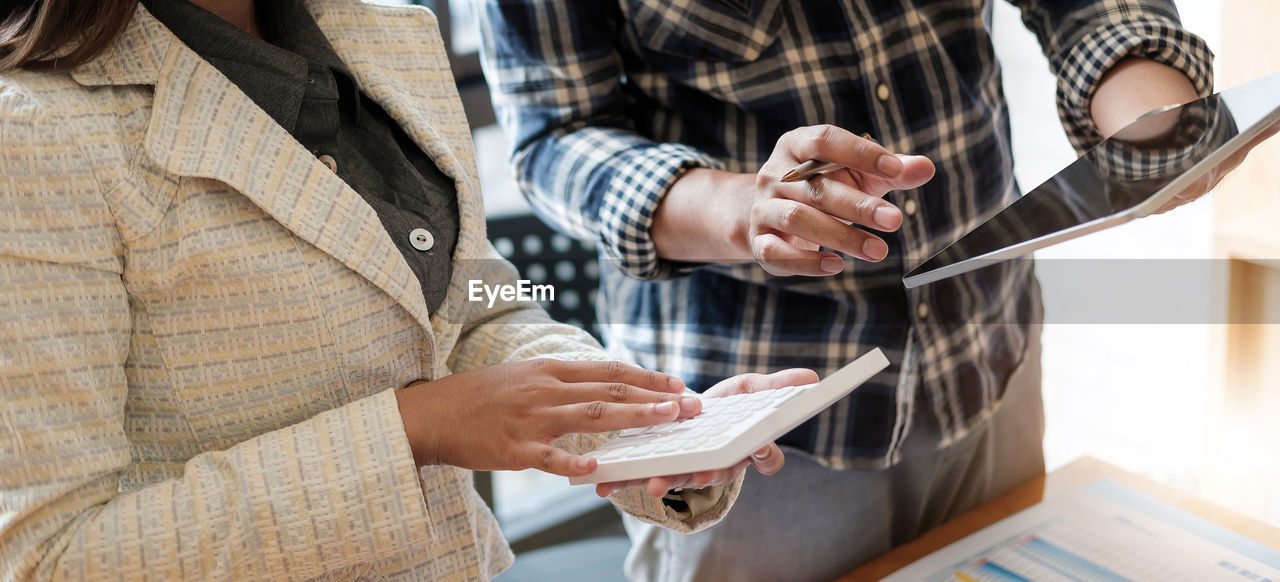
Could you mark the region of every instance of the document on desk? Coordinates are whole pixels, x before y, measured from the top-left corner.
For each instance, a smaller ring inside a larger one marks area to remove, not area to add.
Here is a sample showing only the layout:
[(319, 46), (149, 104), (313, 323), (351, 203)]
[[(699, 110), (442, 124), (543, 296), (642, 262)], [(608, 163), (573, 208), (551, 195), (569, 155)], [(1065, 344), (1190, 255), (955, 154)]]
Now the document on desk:
[(1076, 491), (1035, 505), (943, 548), (886, 578), (886, 582), (998, 582), (1045, 581), (1049, 582), (1194, 581), (1280, 582), (1280, 551), (1206, 520), (1108, 480), (1101, 480)]

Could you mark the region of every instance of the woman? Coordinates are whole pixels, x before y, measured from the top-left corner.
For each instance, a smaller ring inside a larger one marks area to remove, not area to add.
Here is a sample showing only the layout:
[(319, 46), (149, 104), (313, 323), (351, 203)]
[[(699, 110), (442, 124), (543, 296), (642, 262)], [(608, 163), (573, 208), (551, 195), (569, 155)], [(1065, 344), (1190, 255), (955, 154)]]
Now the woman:
[[(419, 8), (371, 6), (352, 1), (182, 0), (29, 0), (0, 12), (0, 475), (0, 561), (5, 579), (270, 578), (474, 579), (492, 577), (512, 560), (495, 522), (471, 487), (470, 469), (540, 469), (569, 477), (594, 471), (594, 462), (577, 455), (602, 437), (583, 434), (665, 422), (700, 410), (674, 378), (614, 363), (581, 331), (555, 323), (530, 304), (467, 302), (467, 282), (511, 283), (517, 274), (487, 243), (469, 134), (432, 14)], [(648, 480), (644, 490), (611, 483), (597, 489), (633, 515), (681, 531), (698, 531), (719, 519), (735, 499), (744, 463), (729, 470)], [(813, 381), (813, 372), (795, 371), (726, 380), (718, 394)], [(779, 469), (782, 455), (772, 444), (750, 460), (765, 474)], [(717, 485), (660, 498), (670, 487)]]

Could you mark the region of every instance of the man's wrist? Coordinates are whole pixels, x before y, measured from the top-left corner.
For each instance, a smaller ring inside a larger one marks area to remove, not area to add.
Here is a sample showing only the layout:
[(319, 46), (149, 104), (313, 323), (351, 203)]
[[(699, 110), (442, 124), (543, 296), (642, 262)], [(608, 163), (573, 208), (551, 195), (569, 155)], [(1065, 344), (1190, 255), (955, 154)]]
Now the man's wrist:
[(730, 263), (749, 262), (752, 258), (748, 242), (749, 215), (755, 176), (704, 168), (695, 168), (687, 171), (673, 184), (656, 210), (650, 235), (661, 258), (672, 261)]

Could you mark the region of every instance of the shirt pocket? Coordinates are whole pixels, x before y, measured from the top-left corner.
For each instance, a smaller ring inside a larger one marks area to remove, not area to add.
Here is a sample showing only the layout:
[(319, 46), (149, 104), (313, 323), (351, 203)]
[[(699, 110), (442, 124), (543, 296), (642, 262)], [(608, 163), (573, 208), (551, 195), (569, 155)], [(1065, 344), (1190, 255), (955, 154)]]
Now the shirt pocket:
[(779, 8), (782, 0), (621, 0), (624, 15), (632, 32), (641, 46), (653, 51), (687, 59), (745, 63), (757, 60), (777, 39), (783, 20)]

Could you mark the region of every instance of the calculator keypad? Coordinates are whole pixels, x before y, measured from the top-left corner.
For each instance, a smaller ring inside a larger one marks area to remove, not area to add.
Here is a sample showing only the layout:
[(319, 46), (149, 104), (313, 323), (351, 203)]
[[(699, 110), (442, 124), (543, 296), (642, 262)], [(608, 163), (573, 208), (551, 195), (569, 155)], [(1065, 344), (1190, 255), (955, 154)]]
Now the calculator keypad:
[(686, 453), (712, 450), (742, 434), (780, 405), (803, 391), (805, 387), (788, 387), (780, 389), (733, 395), (719, 398), (702, 397), (702, 411), (697, 417), (646, 427), (626, 430), (586, 455), (602, 462), (639, 459), (671, 453)]

